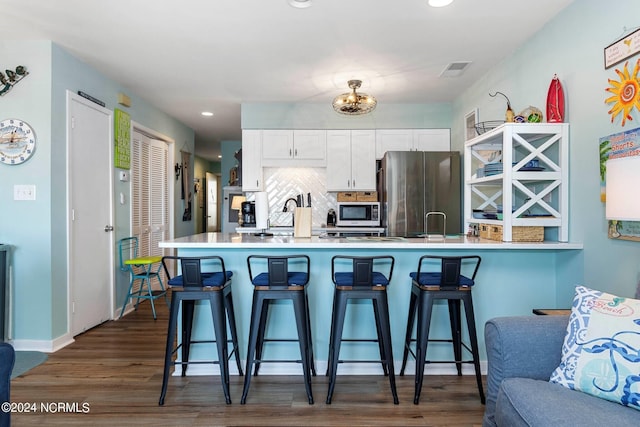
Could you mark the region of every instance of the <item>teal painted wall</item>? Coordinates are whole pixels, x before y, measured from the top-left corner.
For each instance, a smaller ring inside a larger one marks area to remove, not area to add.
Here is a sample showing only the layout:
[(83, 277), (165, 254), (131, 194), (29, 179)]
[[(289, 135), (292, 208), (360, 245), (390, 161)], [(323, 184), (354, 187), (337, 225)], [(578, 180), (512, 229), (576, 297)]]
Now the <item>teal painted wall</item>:
[[(58, 262), (65, 249), (66, 237), (61, 240), (54, 240), (55, 225), (52, 220), (52, 199), (59, 194), (52, 192), (55, 183), (64, 180), (65, 170), (57, 168), (57, 164), (51, 160), (57, 141), (52, 128), (52, 77), (51, 68), (52, 44), (45, 42), (0, 42), (0, 57), (5, 68), (14, 68), (18, 65), (25, 65), (30, 74), (0, 100), (0, 118), (17, 118), (27, 121), (34, 129), (38, 138), (35, 154), (26, 162), (15, 166), (0, 165), (0, 242), (14, 246), (12, 261), (15, 306), (13, 312), (14, 336), (39, 340), (50, 339), (61, 328), (53, 323), (54, 313), (58, 312), (59, 297), (53, 294), (62, 286), (66, 295), (66, 283), (52, 263), (54, 255)], [(22, 184), (36, 185), (36, 201), (13, 201), (13, 186)]]
[[(510, 97), (512, 108), (517, 112), (531, 105), (544, 111), (548, 86), (555, 72), (564, 86), (566, 105), (566, 120), (570, 125), (570, 242), (583, 242), (584, 250), (580, 256), (564, 253), (557, 267), (558, 279), (557, 300), (558, 306), (568, 306), (573, 296), (575, 281), (568, 278), (576, 271), (583, 271), (582, 283), (593, 288), (629, 297), (634, 297), (640, 266), (640, 243), (608, 239), (604, 205), (599, 198), (599, 163), (598, 142), (600, 137), (637, 127), (640, 114), (637, 110), (633, 114), (636, 120), (628, 122), (623, 128), (619, 118), (612, 124), (607, 113), (610, 107), (603, 101), (610, 95), (604, 90), (608, 85), (607, 78), (619, 80), (613, 69), (623, 67), (623, 63), (605, 71), (603, 61), (603, 48), (623, 36), (623, 26), (633, 26), (623, 18), (639, 15), (640, 3), (632, 0), (605, 2), (594, 0), (575, 1), (533, 37), (462, 94), (453, 105), (452, 145), (457, 151), (463, 148), (463, 115), (478, 107), (480, 121), (503, 119), (506, 105), (504, 99), (489, 97), (489, 92), (501, 91)], [(638, 56), (630, 58), (631, 69)]]
[[(35, 128), (38, 136), (38, 144), (34, 156), (22, 165), (0, 167), (0, 199), (3, 205), (0, 214), (0, 241), (15, 246), (13, 257), (13, 282), (15, 287), (13, 319), (15, 340), (49, 341), (62, 336), (67, 332), (67, 310), (66, 181), (66, 90), (76, 93), (79, 89), (105, 102), (108, 109), (118, 108), (117, 93), (128, 91), (49, 41), (20, 42), (22, 41), (0, 42), (0, 56), (6, 64), (26, 65), (31, 74), (4, 97), (0, 107), (0, 118), (16, 117), (27, 121)], [(194, 153), (194, 131), (132, 94), (128, 93), (132, 100), (132, 107), (127, 109), (133, 121), (173, 139), (175, 143), (171, 148), (177, 156), (180, 149)], [(116, 240), (130, 234), (129, 205), (116, 204), (115, 220)], [(176, 216), (174, 230), (175, 236), (189, 235), (195, 231), (195, 221), (181, 222), (183, 207), (177, 186), (175, 192)], [(13, 201), (13, 187), (17, 184), (36, 184), (36, 202)], [(124, 274), (116, 274), (116, 305), (121, 304), (129, 279)], [(125, 193), (126, 199), (130, 201), (129, 184), (120, 182), (115, 176), (114, 194)]]

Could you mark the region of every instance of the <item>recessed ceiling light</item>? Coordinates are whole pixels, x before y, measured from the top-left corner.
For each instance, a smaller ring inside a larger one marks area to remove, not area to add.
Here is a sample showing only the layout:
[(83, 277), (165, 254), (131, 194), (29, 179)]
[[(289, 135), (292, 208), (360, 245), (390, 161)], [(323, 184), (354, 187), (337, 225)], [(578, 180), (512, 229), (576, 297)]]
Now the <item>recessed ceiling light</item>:
[(214, 113), (213, 112), (205, 111), (204, 111), (200, 114), (203, 116), (210, 117), (214, 115)]
[(313, 1), (309, 0), (288, 0), (288, 2), (292, 7), (299, 8), (306, 8), (311, 6)]
[(435, 7), (442, 7), (450, 5), (453, 1), (454, 0), (429, 0), (428, 3), (430, 6)]

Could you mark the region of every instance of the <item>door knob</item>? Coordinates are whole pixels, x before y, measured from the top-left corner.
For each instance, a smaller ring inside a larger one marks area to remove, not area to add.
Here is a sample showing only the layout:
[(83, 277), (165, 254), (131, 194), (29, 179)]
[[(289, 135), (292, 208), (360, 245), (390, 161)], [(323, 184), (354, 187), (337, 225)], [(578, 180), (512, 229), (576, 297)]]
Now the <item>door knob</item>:
[(105, 232), (109, 232), (114, 230), (114, 227), (110, 225), (106, 225), (104, 229)]

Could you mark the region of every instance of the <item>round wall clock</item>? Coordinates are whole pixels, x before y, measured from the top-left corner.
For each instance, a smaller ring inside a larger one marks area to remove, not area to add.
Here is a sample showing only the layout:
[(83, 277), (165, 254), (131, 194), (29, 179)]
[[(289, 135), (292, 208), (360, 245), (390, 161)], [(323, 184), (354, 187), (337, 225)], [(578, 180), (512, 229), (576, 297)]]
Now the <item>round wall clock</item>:
[(36, 137), (34, 130), (28, 123), (18, 119), (8, 119), (0, 121), (0, 163), (15, 165), (23, 163), (31, 157), (35, 151)]

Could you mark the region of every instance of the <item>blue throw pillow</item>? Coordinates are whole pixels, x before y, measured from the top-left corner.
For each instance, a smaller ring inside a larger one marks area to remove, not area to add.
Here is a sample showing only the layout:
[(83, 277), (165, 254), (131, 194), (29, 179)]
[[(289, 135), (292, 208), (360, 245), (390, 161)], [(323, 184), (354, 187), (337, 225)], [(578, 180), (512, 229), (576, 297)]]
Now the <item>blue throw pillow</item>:
[(563, 348), (561, 363), (551, 376), (550, 381), (611, 401), (640, 410), (640, 300), (620, 297), (581, 286), (577, 286), (576, 291)]

